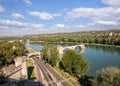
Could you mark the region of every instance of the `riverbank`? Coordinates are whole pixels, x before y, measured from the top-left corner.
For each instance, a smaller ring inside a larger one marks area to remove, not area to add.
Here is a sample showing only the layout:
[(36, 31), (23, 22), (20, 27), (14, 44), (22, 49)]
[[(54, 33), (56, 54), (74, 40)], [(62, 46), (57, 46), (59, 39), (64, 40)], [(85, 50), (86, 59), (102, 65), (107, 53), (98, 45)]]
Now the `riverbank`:
[(37, 52), (37, 51), (29, 47), (27, 47), (27, 51), (28, 49), (29, 53), (33, 53)]
[(58, 73), (67, 80), (68, 80), (71, 85), (74, 86), (79, 86), (79, 83), (77, 78), (72, 76), (68, 73), (62, 70), (58, 67), (55, 66), (54, 68), (53, 66), (54, 70), (58, 71), (56, 72)]
[(31, 41), (30, 43), (34, 43), (47, 44), (72, 44), (70, 45), (75, 44), (82, 44), (89, 45), (87, 44), (92, 45), (104, 46), (108, 46), (119, 47), (120, 49), (120, 45), (115, 45), (103, 44), (91, 43), (85, 43), (73, 42), (46, 42), (34, 41), (35, 42)]

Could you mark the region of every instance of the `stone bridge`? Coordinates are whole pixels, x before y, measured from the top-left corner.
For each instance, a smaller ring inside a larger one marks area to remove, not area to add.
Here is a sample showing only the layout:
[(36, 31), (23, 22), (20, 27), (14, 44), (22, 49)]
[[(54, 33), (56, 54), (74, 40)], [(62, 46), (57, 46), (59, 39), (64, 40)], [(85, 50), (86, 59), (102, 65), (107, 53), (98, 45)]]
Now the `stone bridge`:
[(57, 50), (58, 48), (59, 54), (63, 54), (64, 50), (67, 49), (74, 49), (78, 47), (80, 47), (80, 52), (78, 53), (81, 53), (85, 51), (85, 49), (86, 49), (84, 44), (82, 44), (78, 45), (68, 46), (65, 47), (58, 45)]
[(30, 56), (37, 55), (39, 57), (40, 56), (40, 52), (36, 52), (32, 53), (29, 53), (28, 52), (27, 57), (32, 57)]

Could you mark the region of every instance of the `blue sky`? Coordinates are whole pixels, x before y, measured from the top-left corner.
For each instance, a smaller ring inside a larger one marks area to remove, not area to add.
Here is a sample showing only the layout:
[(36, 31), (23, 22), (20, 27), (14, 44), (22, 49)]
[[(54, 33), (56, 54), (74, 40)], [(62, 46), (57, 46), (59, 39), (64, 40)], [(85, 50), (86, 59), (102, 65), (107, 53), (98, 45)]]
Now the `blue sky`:
[(0, 36), (14, 36), (18, 35), (37, 34), (52, 33), (67, 32), (84, 31), (97, 30), (116, 29), (120, 29), (120, 0), (0, 0)]

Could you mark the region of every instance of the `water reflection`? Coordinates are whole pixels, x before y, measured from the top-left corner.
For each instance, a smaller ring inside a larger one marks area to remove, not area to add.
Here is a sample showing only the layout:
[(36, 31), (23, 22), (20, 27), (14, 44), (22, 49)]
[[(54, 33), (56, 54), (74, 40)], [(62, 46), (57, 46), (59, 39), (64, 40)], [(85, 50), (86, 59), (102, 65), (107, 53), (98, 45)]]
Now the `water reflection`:
[(102, 50), (105, 54), (106, 53), (112, 54), (117, 53), (119, 56), (120, 54), (120, 47), (110, 46), (104, 46), (100, 45), (102, 46), (98, 45), (86, 45), (86, 48), (90, 48), (95, 50), (99, 52), (100, 51)]

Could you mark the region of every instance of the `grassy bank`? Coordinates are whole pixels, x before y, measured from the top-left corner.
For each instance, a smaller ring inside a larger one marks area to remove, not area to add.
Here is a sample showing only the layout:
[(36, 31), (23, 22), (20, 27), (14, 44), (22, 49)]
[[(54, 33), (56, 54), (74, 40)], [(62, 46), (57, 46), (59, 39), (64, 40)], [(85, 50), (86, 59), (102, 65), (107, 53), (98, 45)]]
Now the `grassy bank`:
[(35, 53), (37, 51), (29, 47), (27, 47), (27, 50), (31, 53)]
[(60, 75), (66, 79), (68, 79), (68, 82), (73, 86), (79, 86), (78, 83), (79, 85), (77, 78), (74, 77), (69, 74), (70, 73), (65, 72), (58, 67), (54, 67), (54, 68)]
[(34, 72), (34, 67), (33, 62), (30, 58), (27, 62), (28, 72), (28, 79), (31, 80), (35, 79), (36, 78)]

